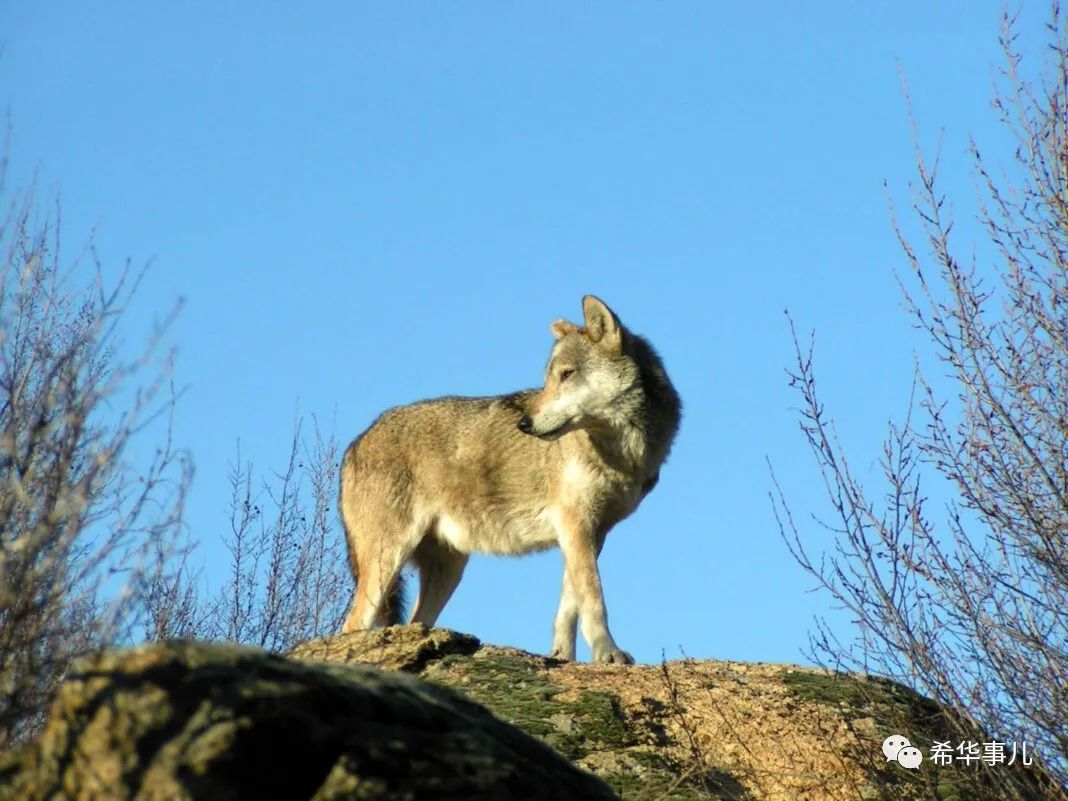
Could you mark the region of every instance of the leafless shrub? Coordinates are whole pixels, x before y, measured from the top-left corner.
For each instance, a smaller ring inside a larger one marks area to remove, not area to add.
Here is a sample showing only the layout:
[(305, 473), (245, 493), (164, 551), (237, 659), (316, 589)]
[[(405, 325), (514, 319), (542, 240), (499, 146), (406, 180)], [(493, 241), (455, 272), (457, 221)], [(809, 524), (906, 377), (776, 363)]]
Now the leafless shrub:
[(228, 577), (221, 589), (213, 593), (204, 587), (197, 572), (171, 571), (150, 597), (147, 636), (152, 639), (183, 637), (227, 640), (256, 645), (274, 651), (286, 651), (298, 642), (338, 631), (353, 589), (344, 541), (334, 521), (339, 449), (334, 435), (324, 436), (317, 424), (310, 440), (305, 437), (301, 420), (296, 421), (284, 471), (255, 479), (254, 465), (241, 459), (240, 448), (228, 476), (230, 488), (230, 524), (223, 541), (229, 554)]
[(193, 548), (188, 545), (177, 544), (174, 548), (156, 550), (154, 566), (141, 599), (142, 609), (140, 617), (143, 627), (143, 638), (148, 641), (160, 641), (176, 639), (197, 639), (208, 627), (212, 608), (202, 600), (202, 570), (193, 566), (189, 561)]
[[(859, 628), (855, 642), (843, 642), (821, 621), (813, 635), (813, 656), (829, 666), (881, 673), (911, 685), (950, 709), (955, 740), (1027, 741), (1038, 757), (1034, 770), (979, 766), (972, 792), (982, 798), (1064, 798), (1068, 779), (1068, 106), (1068, 27), (1055, 2), (1049, 23), (1046, 70), (1037, 85), (1023, 78), (1013, 18), (1005, 16), (1001, 43), (1007, 60), (993, 106), (1018, 143), (1006, 178), (1000, 178), (973, 141), (970, 149), (982, 192), (979, 222), (995, 256), (992, 271), (959, 257), (952, 216), (938, 182), (939, 159), (926, 160), (917, 145), (918, 183), (913, 186), (913, 207), (924, 236), (922, 249), (893, 221), (911, 271), (900, 283), (913, 323), (926, 335), (956, 390), (947, 399), (918, 368), (906, 419), (891, 427), (880, 459), (886, 491), (879, 499), (866, 489), (850, 466), (817, 391), (811, 343), (802, 347), (791, 324), (797, 359), (789, 378), (801, 397), (801, 426), (834, 509), (833, 521), (821, 523), (834, 537), (831, 552), (815, 555), (802, 536), (776, 480), (772, 499), (781, 531), (796, 560), (849, 612)], [(953, 492), (942, 528), (935, 527), (928, 497), (932, 486)]]
[[(161, 322), (134, 356), (126, 357), (116, 335), (142, 275), (126, 271), (109, 287), (91, 249), (65, 268), (60, 259), (59, 218), (38, 219), (33, 190), (9, 202), (0, 221), (0, 632), (0, 749), (27, 736), (39, 724), (42, 705), (76, 653), (108, 643), (125, 634), (157, 562), (152, 554), (165, 552), (179, 532), (185, 492), (192, 473), (189, 461), (171, 445), (169, 434), (143, 465), (130, 464), (132, 444), (152, 430), (167, 430), (176, 395), (168, 379), (170, 358), (162, 358), (160, 339), (172, 317)], [(0, 165), (0, 197), (4, 171)]]

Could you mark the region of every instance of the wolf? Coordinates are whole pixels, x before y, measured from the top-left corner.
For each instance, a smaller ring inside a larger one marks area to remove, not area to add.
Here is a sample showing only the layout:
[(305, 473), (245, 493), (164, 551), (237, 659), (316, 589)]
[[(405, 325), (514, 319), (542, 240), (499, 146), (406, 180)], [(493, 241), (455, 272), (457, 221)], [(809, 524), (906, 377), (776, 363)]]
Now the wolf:
[(682, 403), (657, 353), (647, 340), (624, 327), (615, 313), (600, 299), (589, 294), (582, 299), (584, 325), (558, 319), (549, 326), (555, 338), (542, 387), (494, 397), (443, 397), (387, 410), (346, 448), (341, 467), (339, 505), (357, 589), (342, 631), (349, 632), (397, 622), (398, 575), (405, 563), (413, 562), (419, 572), (419, 592), (409, 620), (432, 626), (458, 585), (471, 553), (519, 555), (559, 546), (563, 554), (564, 570), (560, 600), (553, 624), (552, 657), (574, 660), (578, 620), (595, 662), (631, 664), (634, 659), (617, 645), (609, 629), (597, 560), (611, 527), (632, 513), (656, 484), (680, 426)]

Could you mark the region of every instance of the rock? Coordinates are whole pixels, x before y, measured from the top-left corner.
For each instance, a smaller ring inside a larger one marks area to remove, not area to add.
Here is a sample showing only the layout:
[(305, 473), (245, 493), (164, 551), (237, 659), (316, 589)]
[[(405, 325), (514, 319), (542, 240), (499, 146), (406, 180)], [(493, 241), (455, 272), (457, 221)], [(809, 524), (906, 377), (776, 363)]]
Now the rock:
[(295, 647), (289, 655), (297, 658), (373, 664), (383, 669), (418, 673), (430, 662), (452, 655), (469, 655), (478, 650), (481, 644), (474, 636), (443, 629), (430, 629), (421, 623), (404, 626), (393, 626), (310, 640)]
[[(614, 795), (601, 781), (574, 767), (552, 749), (448, 689), (364, 665), (323, 664), (288, 659), (237, 645), (170, 643), (112, 651), (80, 661), (59, 690), (42, 735), (0, 762), (0, 800), (32, 801), (57, 798), (122, 800), (333, 799), (613, 799)], [(468, 648), (473, 640), (434, 634), (410, 650), (413, 659), (397, 661), (414, 667), (432, 648)], [(348, 653), (353, 642), (336, 638), (329, 648), (307, 645), (312, 653)]]
[(870, 788), (895, 801), (929, 797), (943, 770), (926, 764), (913, 773), (885, 760), (880, 744), (889, 733), (901, 733), (921, 743), (938, 731), (938, 709), (931, 702), (877, 677), (858, 678), (815, 668), (688, 659), (634, 666), (567, 663), (513, 649), (478, 643), (465, 635), (421, 626), (401, 626), (314, 641), (294, 649), (293, 655), (368, 662), (402, 668), (436, 684), (449, 686), (552, 747), (575, 764), (597, 775), (624, 799), (767, 801), (853, 801)]
[[(880, 747), (888, 734), (904, 735), (926, 752), (934, 741), (949, 739), (942, 711), (932, 702), (888, 680), (796, 666), (688, 659), (633, 666), (566, 663), (510, 648), (482, 644), (468, 635), (420, 626), (401, 626), (310, 641), (283, 658), (236, 646), (176, 643), (116, 651), (80, 663), (58, 693), (42, 737), (0, 761), (0, 801), (59, 799), (372, 799), (605, 799), (685, 801), (908, 801), (941, 797), (947, 787), (962, 798), (992, 797), (977, 785), (988, 773), (925, 762), (915, 771), (887, 761)], [(1037, 789), (1028, 799), (1053, 798)]]

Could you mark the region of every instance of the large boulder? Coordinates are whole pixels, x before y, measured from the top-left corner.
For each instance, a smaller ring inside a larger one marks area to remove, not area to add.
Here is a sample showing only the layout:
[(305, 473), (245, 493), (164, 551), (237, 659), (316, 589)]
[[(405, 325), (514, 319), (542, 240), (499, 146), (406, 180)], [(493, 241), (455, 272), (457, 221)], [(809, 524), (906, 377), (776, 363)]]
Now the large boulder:
[[(913, 771), (886, 759), (881, 744), (891, 734), (905, 736), (927, 753), (935, 740), (949, 740), (943, 712), (930, 701), (888, 680), (785, 665), (685, 659), (633, 666), (567, 663), (509, 648), (482, 644), (470, 635), (413, 625), (322, 638), (301, 644), (285, 658), (235, 646), (177, 643), (115, 651), (80, 663), (59, 691), (41, 737), (0, 761), (0, 801), (59, 799), (595, 799), (654, 801), (900, 801), (938, 798), (947, 801), (999, 797), (988, 785), (993, 769), (969, 770), (925, 761)], [(997, 766), (1035, 778), (1034, 799), (1063, 797), (1040, 790), (1038, 760), (1033, 768)]]
[(56, 696), (41, 737), (0, 761), (0, 800), (27, 801), (50, 799), (212, 799), (322, 799), (615, 799), (605, 784), (569, 763), (554, 750), (450, 690), (370, 666), (305, 662), (234, 645), (173, 643), (111, 651), (78, 663)]
[(908, 770), (884, 757), (881, 743), (891, 733), (909, 737), (927, 753), (935, 739), (949, 739), (938, 706), (901, 686), (883, 679), (790, 665), (683, 659), (648, 665), (601, 665), (558, 661), (512, 648), (480, 643), (468, 635), (411, 624), (311, 640), (290, 652), (298, 658), (387, 665), (456, 690), (548, 744), (578, 766), (599, 776), (624, 799), (687, 801), (899, 801), (936, 798), (959, 801), (980, 796), (969, 791), (972, 782), (983, 780), (983, 771), (963, 771), (925, 761), (918, 770)]

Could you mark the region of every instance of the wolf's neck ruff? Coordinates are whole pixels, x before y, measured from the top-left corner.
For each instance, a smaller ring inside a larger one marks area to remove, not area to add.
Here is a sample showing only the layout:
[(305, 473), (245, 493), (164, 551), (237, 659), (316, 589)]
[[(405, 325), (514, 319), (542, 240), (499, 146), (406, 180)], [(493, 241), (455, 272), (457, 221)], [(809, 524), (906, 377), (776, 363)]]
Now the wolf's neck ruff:
[(650, 475), (656, 474), (668, 456), (680, 426), (682, 407), (681, 400), (665, 371), (662, 361), (648, 340), (624, 329), (624, 349), (638, 366), (637, 383), (630, 394), (634, 401), (627, 405), (627, 421), (631, 428), (627, 437), (621, 437), (621, 441), (626, 442), (633, 438), (636, 442), (635, 454)]
[(585, 432), (576, 432), (575, 435), (587, 434), (591, 443), (601, 458), (614, 469), (646, 477), (656, 474), (666, 458), (678, 424), (678, 403), (674, 404), (675, 410), (669, 420), (657, 420), (653, 410), (647, 407), (645, 386), (648, 382), (643, 377), (639, 379), (620, 401), (618, 413), (604, 419), (602, 427), (594, 427)]
[(610, 467), (623, 473), (632, 473), (644, 478), (650, 469), (655, 470), (657, 466), (649, 464), (648, 451), (641, 428), (631, 420), (617, 422), (606, 430), (590, 429), (592, 430), (575, 432), (570, 436), (586, 436), (600, 458)]

